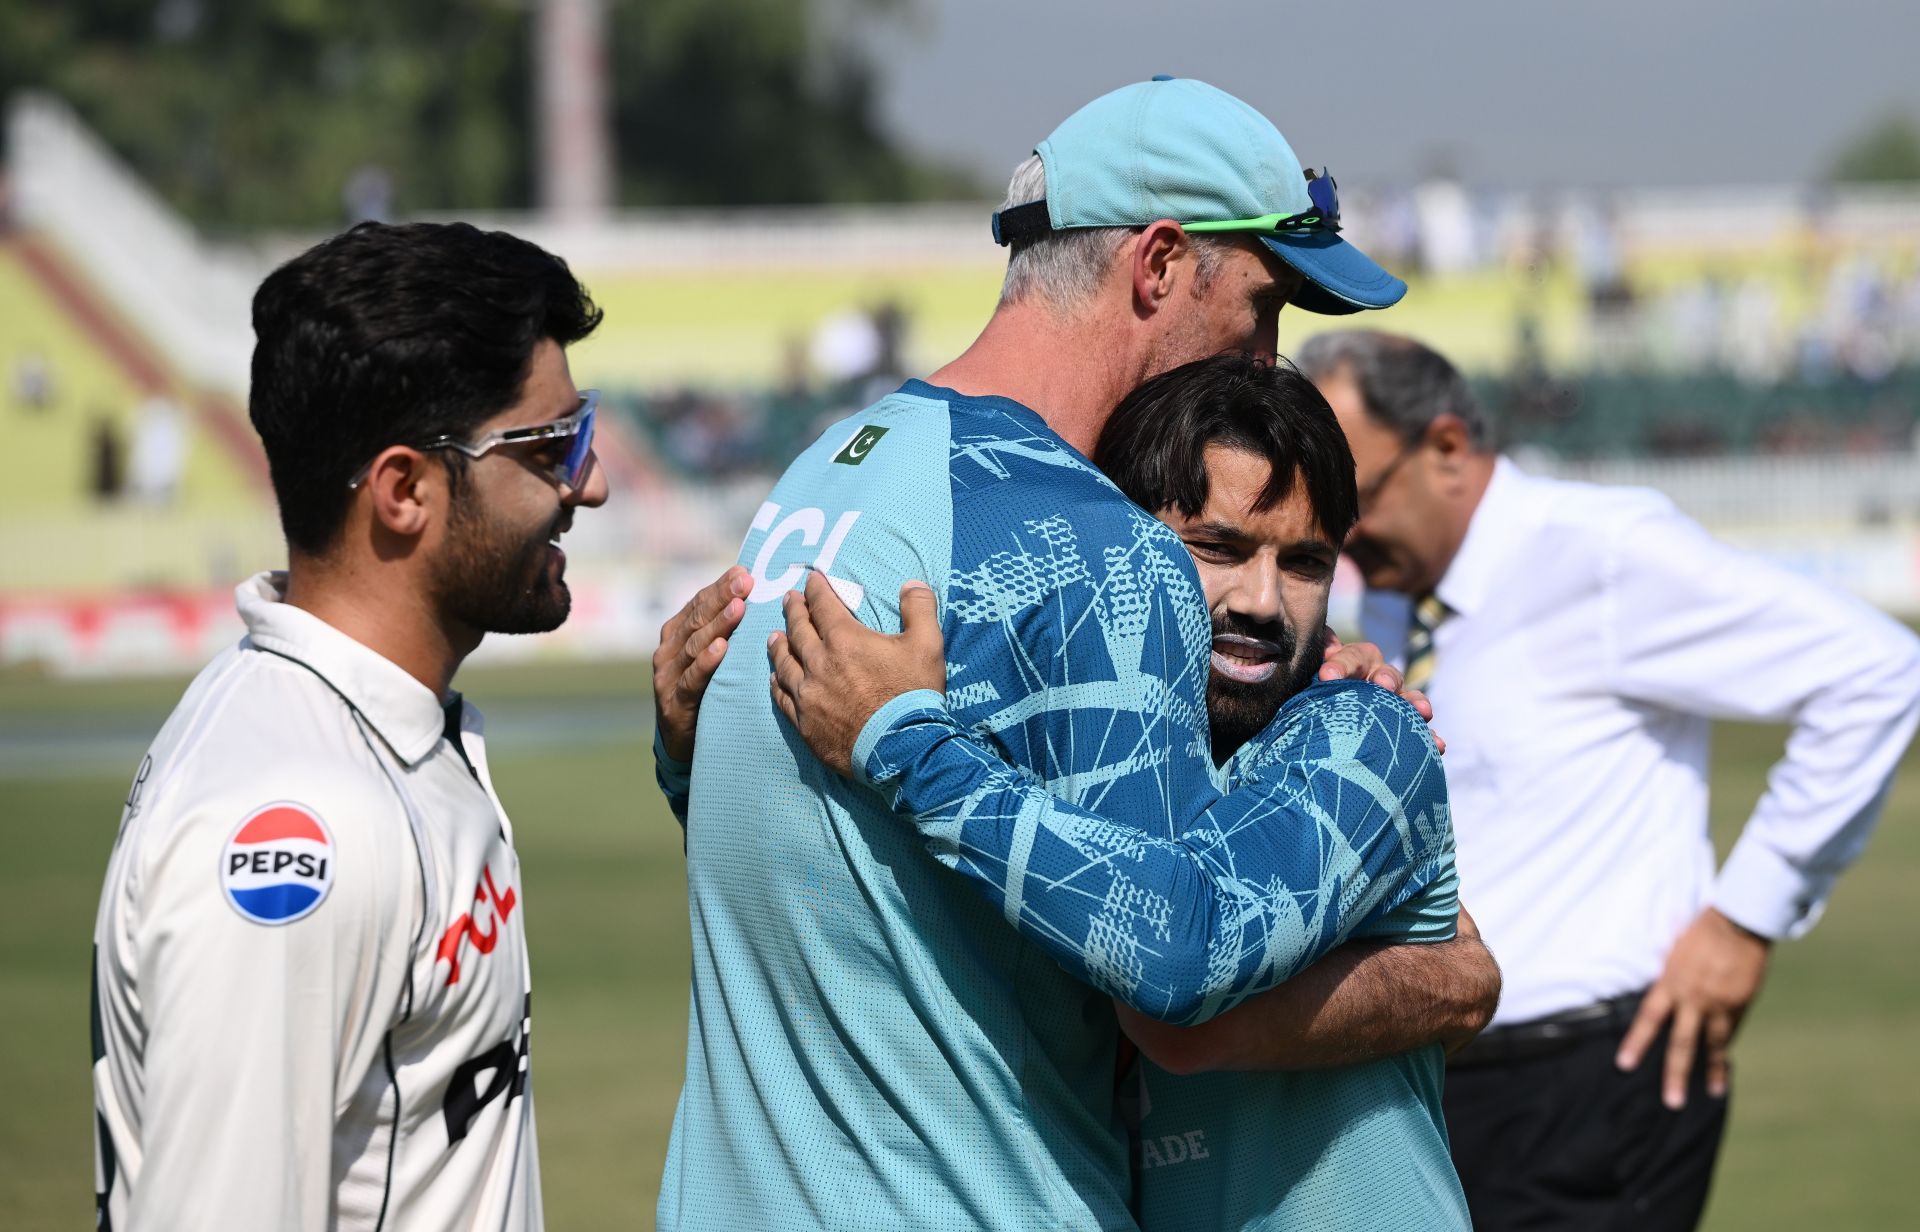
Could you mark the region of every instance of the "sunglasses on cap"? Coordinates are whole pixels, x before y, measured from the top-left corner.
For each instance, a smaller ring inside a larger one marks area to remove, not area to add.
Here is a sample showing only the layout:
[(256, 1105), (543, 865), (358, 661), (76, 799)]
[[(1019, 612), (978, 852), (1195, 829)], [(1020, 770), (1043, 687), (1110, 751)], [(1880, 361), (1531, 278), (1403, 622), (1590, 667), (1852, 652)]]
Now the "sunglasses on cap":
[(1312, 207), (1302, 212), (1286, 215), (1273, 214), (1247, 219), (1182, 223), (1186, 231), (1196, 233), (1221, 232), (1287, 232), (1319, 229), (1333, 231), (1340, 230), (1340, 211), (1336, 182), (1324, 168), (1318, 173), (1311, 169), (1303, 170)]
[[(443, 436), (417, 446), (421, 450), (454, 449), (471, 458), (478, 459), (499, 446), (568, 439), (570, 443), (560, 459), (545, 469), (550, 478), (569, 487), (578, 488), (592, 454), (595, 417), (600, 395), (598, 390), (583, 390), (575, 409), (567, 415), (545, 423), (490, 431), (474, 441), (463, 441), (451, 436)], [(371, 472), (371, 461), (350, 480), (349, 489), (357, 488)]]

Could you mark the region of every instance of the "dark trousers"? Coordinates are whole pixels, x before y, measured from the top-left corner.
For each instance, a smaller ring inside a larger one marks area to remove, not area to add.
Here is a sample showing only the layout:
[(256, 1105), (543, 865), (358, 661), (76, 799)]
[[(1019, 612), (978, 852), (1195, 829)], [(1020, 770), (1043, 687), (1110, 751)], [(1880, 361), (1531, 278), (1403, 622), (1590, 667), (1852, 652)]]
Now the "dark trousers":
[(1545, 1055), (1448, 1067), (1443, 1102), (1452, 1152), (1477, 1232), (1694, 1229), (1702, 1215), (1727, 1115), (1728, 1100), (1708, 1098), (1697, 1062), (1686, 1105), (1680, 1113), (1667, 1110), (1659, 1098), (1666, 1041), (1664, 1033), (1634, 1073), (1624, 1075), (1612, 1063), (1622, 1030), (1610, 1030), (1573, 1041)]

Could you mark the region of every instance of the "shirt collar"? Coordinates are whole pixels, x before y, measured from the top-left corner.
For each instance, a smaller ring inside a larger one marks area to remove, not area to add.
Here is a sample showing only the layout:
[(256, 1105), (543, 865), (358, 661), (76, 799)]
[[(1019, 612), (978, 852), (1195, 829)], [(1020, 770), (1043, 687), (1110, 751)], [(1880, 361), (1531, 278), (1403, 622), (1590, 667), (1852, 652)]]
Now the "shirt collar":
[(286, 575), (278, 571), (255, 575), (235, 588), (238, 611), (254, 647), (292, 659), (316, 673), (364, 717), (405, 765), (411, 767), (429, 754), (441, 739), (447, 721), (441, 699), (401, 667), (311, 613), (284, 603)]
[(1530, 508), (1533, 484), (1529, 477), (1504, 455), (1496, 458), (1493, 474), (1470, 519), (1466, 535), (1434, 592), (1453, 614), (1471, 614), (1485, 605), (1501, 566), (1532, 528)]

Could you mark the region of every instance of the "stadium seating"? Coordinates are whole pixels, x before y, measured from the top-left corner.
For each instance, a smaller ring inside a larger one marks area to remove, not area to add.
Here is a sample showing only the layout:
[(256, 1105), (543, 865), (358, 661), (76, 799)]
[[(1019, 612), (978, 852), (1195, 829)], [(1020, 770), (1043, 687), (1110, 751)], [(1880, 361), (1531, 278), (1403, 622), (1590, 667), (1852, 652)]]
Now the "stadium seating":
[[(244, 428), (233, 405), (203, 400), (182, 384), (47, 244), (18, 234), (0, 241), (0, 423), (14, 467), (0, 490), (0, 594), (100, 592), (128, 587), (198, 587), (226, 582), (266, 550), (278, 556), (271, 504), (255, 465), (236, 447)], [(93, 488), (103, 433), (115, 441), (123, 484), (129, 472), (142, 402), (155, 391), (176, 404), (185, 451), (175, 492), (166, 503), (100, 499)]]

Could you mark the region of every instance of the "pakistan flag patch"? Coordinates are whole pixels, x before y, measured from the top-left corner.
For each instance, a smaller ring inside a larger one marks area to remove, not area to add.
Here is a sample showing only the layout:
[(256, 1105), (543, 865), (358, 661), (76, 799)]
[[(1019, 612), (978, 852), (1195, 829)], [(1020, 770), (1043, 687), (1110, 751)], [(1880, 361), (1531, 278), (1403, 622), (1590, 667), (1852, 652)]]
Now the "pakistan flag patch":
[(861, 428), (845, 446), (833, 457), (832, 462), (850, 465), (858, 465), (862, 463), (877, 443), (888, 432), (887, 428), (875, 425), (868, 425)]

